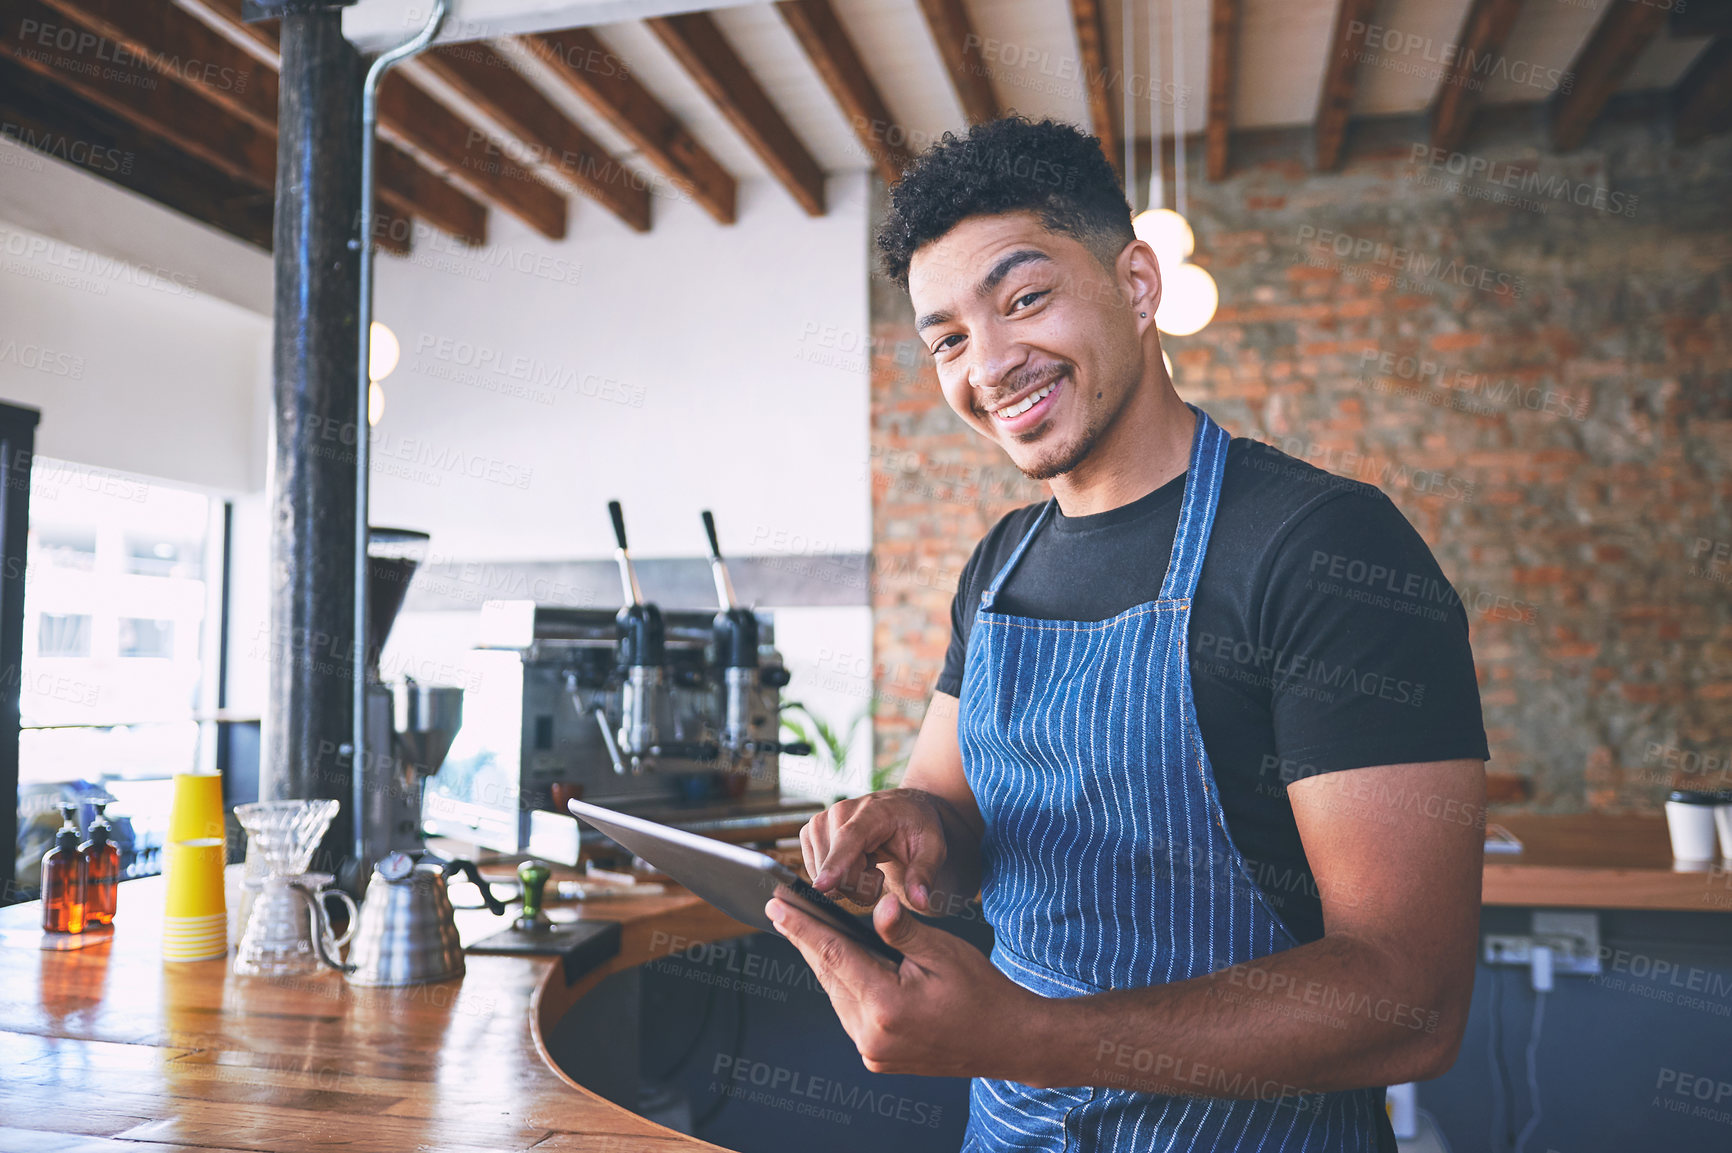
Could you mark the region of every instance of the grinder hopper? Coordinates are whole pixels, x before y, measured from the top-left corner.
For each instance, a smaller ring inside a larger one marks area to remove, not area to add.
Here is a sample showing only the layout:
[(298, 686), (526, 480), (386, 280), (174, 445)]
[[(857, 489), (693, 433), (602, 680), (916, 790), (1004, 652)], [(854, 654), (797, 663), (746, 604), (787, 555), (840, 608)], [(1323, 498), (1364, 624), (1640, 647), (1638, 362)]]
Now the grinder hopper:
[(344, 877), (345, 886), (358, 891), (378, 859), (392, 851), (414, 852), (420, 848), (422, 781), (439, 769), (462, 723), (462, 688), (421, 684), (406, 675), (399, 684), (386, 684), (381, 676), (380, 657), (417, 568), (425, 557), (428, 534), (411, 530), (370, 526), (368, 554), (368, 631), (366, 712), (367, 752), (362, 764), (361, 854), (354, 873)]

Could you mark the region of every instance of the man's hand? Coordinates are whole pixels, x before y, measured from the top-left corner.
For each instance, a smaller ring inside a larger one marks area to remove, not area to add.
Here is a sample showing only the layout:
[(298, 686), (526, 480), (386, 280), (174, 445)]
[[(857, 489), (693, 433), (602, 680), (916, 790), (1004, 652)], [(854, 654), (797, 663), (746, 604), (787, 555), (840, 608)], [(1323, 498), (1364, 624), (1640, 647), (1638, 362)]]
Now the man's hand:
[[(863, 905), (873, 905), (886, 884), (906, 906), (927, 914), (934, 912), (933, 884), (960, 871), (945, 868), (951, 861), (951, 837), (966, 839), (970, 835), (943, 799), (921, 790), (905, 788), (875, 792), (859, 798), (841, 801), (813, 817), (800, 833), (804, 862), (815, 888), (825, 892), (840, 891)], [(973, 888), (964, 893), (944, 893), (939, 905), (947, 907), (957, 897), (972, 897)]]
[(894, 967), (799, 908), (773, 897), (764, 910), (782, 934), (795, 944), (815, 973), (870, 1072), (936, 1076), (1017, 1078), (1029, 1047), (1020, 1040), (1049, 1002), (1011, 982), (975, 946), (912, 917), (893, 894), (877, 902), (872, 919), (881, 938), (905, 955), (900, 967)]

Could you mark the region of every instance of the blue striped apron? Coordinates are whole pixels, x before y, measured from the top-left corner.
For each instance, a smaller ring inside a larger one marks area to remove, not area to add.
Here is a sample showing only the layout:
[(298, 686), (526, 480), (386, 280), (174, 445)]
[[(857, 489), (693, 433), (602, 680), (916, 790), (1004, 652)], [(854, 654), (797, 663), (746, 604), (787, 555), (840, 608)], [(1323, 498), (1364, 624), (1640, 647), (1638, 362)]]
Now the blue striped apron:
[[(999, 589), (1055, 506), (1050, 500), (984, 593), (967, 643), (958, 733), (965, 774), (985, 821), (983, 909), (996, 937), (990, 960), (1014, 982), (1042, 996), (1065, 997), (1186, 980), (1298, 944), (1270, 907), (1230, 838), (1196, 720), (1185, 644), (1190, 610), (1217, 506), (1230, 436), (1192, 404), (1197, 420), (1174, 547), (1158, 597), (1101, 622), (1035, 619), (990, 611)], [(1148, 1051), (1116, 1051), (1101, 1062), (1106, 1082), (1095, 1087), (1036, 1089), (1005, 1080), (974, 1078), (964, 1150), (1140, 1151), (1145, 1150), (1376, 1150), (1383, 1088), (1318, 1094), (1259, 1084), (1256, 1097), (1233, 1099), (1231, 1071), (1201, 1070), (1151, 1038)], [(1152, 1094), (1110, 1084), (1136, 1085), (1140, 1077), (1174, 1072), (1197, 1086), (1194, 1096)]]

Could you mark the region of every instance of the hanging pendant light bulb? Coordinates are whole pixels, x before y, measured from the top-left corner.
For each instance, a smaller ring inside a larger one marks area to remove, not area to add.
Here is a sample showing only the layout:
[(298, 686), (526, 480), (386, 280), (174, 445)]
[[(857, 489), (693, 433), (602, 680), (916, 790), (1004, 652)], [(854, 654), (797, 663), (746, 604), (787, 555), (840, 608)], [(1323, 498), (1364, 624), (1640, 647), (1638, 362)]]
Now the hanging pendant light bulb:
[(385, 405), (385, 395), (380, 382), (393, 372), (400, 358), (400, 344), (391, 329), (381, 322), (374, 320), (369, 327), (368, 359), (369, 363), (368, 426), (376, 426), (382, 416)]
[(1212, 275), (1196, 264), (1184, 263), (1175, 267), (1164, 277), (1161, 302), (1157, 308), (1155, 320), (1160, 331), (1169, 335), (1184, 336), (1199, 332), (1212, 319), (1218, 305), (1218, 290)]
[(382, 322), (373, 321), (370, 326), (369, 357), (369, 377), (372, 382), (382, 381), (393, 372), (400, 359), (400, 344), (393, 331)]
[(1163, 273), (1170, 272), (1184, 262), (1194, 251), (1195, 240), (1193, 231), (1187, 221), (1176, 211), (1164, 207), (1144, 211), (1133, 218), (1133, 228), (1138, 238), (1148, 243), (1155, 252)]

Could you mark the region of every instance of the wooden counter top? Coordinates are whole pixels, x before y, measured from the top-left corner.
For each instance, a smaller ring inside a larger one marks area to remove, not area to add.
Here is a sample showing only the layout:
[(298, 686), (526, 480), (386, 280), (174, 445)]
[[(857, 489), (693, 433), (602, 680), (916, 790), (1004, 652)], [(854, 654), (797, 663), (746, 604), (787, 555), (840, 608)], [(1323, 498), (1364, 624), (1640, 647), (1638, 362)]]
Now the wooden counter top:
[(1675, 869), (1664, 816), (1557, 815), (1494, 815), (1491, 822), (1505, 826), (1524, 843), (1520, 855), (1486, 854), (1482, 897), (1485, 905), (1718, 912), (1732, 912), (1732, 866), (1724, 863), (1687, 870)]
[[(288, 1153), (339, 1146), (354, 1153), (442, 1150), (632, 1151), (717, 1150), (714, 1145), (667, 1130), (599, 1097), (564, 1077), (547, 1059), (543, 1038), (572, 1005), (611, 972), (750, 930), (684, 892), (584, 906), (581, 914), (622, 922), (622, 953), (568, 988), (553, 959), (469, 955), (462, 980), (402, 989), (354, 989), (332, 971), (295, 981), (234, 977), (224, 961), (165, 966), (157, 953), (163, 882), (155, 879), (124, 883), (113, 939), (78, 950), (43, 951), (36, 903), (0, 909), (0, 1149), (130, 1153), (241, 1150)], [(1663, 817), (1496, 817), (1526, 843), (1521, 857), (1486, 857), (1485, 904), (1732, 912), (1732, 868), (1674, 872)], [(458, 927), (469, 942), (505, 926), (505, 919), (463, 909)]]
[[(224, 960), (164, 966), (158, 952), (164, 883), (156, 878), (123, 883), (112, 940), (73, 951), (43, 951), (37, 903), (0, 909), (0, 1149), (164, 1153), (168, 1150), (246, 1150), (288, 1153), (338, 1146), (353, 1153), (407, 1153), (412, 1150), (662, 1151), (719, 1149), (652, 1123), (570, 1082), (545, 1059), (542, 1029), (606, 973), (669, 953), (674, 943), (716, 940), (750, 931), (687, 893), (608, 902), (586, 915), (622, 921), (622, 954), (569, 989), (553, 959), (468, 955), (463, 979), (395, 990), (351, 987), (333, 970), (299, 980), (235, 977)], [(458, 926), (468, 942), (504, 927), (507, 919), (462, 909)]]

